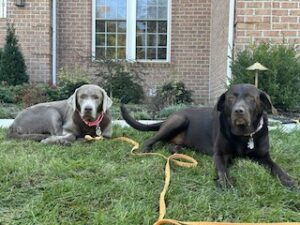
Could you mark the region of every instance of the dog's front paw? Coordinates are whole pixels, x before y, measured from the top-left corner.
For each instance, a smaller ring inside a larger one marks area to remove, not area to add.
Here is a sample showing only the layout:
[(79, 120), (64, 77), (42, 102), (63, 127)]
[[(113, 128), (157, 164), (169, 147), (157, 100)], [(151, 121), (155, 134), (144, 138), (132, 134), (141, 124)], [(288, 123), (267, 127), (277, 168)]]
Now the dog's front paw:
[(299, 188), (296, 181), (289, 177), (285, 177), (280, 179), (282, 184), (283, 185), (289, 188), (294, 189), (299, 189)]
[(226, 189), (233, 188), (233, 186), (231, 181), (227, 176), (224, 176), (220, 177), (217, 181), (218, 188), (219, 187), (222, 189)]
[(70, 146), (72, 142), (67, 139), (57, 136), (53, 136), (49, 137), (40, 141), (42, 142), (40, 143), (45, 144), (57, 144), (66, 146)]
[(142, 147), (141, 151), (145, 153), (148, 153), (152, 151), (152, 146), (151, 146), (146, 145)]

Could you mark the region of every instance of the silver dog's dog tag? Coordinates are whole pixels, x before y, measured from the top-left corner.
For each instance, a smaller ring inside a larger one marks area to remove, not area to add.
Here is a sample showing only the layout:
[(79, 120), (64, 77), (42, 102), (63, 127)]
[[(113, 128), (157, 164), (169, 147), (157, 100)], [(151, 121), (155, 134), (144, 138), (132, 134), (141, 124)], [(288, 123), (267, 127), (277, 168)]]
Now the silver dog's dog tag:
[(96, 134), (97, 136), (101, 136), (102, 132), (100, 126), (97, 126), (96, 130)]

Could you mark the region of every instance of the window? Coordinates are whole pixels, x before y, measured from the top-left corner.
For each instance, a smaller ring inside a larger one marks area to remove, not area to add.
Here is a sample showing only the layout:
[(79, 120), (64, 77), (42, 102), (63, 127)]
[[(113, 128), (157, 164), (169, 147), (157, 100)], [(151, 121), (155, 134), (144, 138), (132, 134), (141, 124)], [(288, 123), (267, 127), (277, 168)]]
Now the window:
[(169, 1), (171, 0), (94, 0), (93, 34), (93, 56), (97, 59), (109, 58), (110, 59), (125, 59), (143, 61), (169, 61), (169, 56), (168, 52), (169, 50), (169, 17), (170, 12)]
[(7, 0), (0, 0), (0, 18), (6, 18), (7, 10)]

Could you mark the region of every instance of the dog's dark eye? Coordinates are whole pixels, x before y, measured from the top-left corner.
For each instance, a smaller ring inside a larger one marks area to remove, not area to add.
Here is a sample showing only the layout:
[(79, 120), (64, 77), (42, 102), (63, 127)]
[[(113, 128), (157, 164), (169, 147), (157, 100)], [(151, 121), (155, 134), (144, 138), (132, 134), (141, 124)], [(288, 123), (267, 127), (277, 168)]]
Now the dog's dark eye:
[(83, 94), (79, 96), (80, 99), (84, 99), (87, 98), (87, 95)]
[(254, 96), (250, 96), (250, 95), (246, 97), (246, 100), (250, 102), (251, 102), (255, 101), (255, 97)]
[(237, 98), (233, 95), (231, 95), (227, 97), (227, 100), (231, 103), (233, 103), (236, 99)]
[(99, 96), (95, 95), (92, 95), (92, 98), (96, 100), (99, 99)]

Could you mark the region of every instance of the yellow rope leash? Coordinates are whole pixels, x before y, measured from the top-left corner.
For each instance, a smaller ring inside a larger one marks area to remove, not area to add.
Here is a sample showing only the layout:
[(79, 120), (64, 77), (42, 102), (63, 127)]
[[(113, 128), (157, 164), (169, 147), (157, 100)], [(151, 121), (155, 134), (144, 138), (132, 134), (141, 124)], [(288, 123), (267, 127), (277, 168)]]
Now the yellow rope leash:
[(290, 222), (284, 223), (238, 223), (216, 222), (189, 222), (179, 221), (171, 219), (164, 219), (166, 212), (165, 196), (168, 190), (169, 185), (171, 176), (170, 161), (171, 161), (178, 166), (185, 167), (196, 167), (198, 163), (195, 159), (186, 155), (180, 154), (174, 154), (168, 157), (165, 156), (159, 153), (144, 153), (136, 152), (139, 148), (139, 143), (129, 138), (125, 137), (119, 137), (112, 140), (120, 140), (128, 143), (132, 145), (131, 153), (132, 155), (143, 156), (148, 155), (155, 156), (159, 156), (166, 159), (165, 174), (165, 183), (162, 192), (160, 193), (159, 212), (159, 216), (157, 220), (153, 225), (167, 225), (165, 224), (174, 225), (258, 225), (256, 224), (265, 225), (300, 225), (300, 222), (288, 223)]

